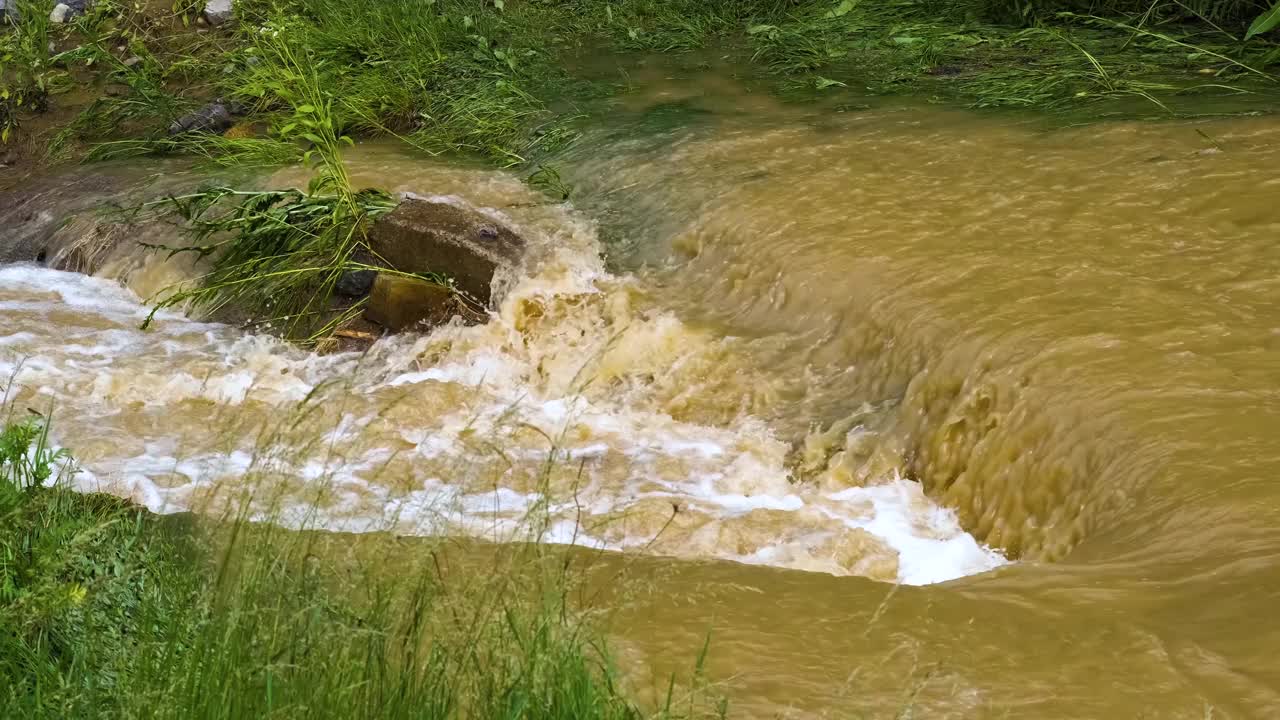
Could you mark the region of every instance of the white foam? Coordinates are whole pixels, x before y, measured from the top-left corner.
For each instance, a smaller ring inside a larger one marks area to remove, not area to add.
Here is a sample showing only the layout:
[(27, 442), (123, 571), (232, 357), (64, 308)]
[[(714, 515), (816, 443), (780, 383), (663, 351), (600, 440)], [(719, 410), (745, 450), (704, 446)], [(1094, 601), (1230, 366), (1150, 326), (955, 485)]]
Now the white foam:
[[(0, 267), (0, 377), (16, 373), (16, 382), (62, 404), (65, 421), (54, 426), (67, 446), (91, 443), (108, 428), (141, 441), (143, 449), (97, 445), (75, 487), (118, 493), (161, 513), (186, 510), (222, 483), (241, 483), (248, 472), (292, 479), (304, 488), (258, 516), (280, 522), (352, 531), (465, 532), (496, 540), (518, 538), (536, 527), (542, 541), (624, 550), (653, 546), (653, 535), (593, 536), (575, 519), (582, 513), (602, 519), (664, 499), (708, 519), (678, 551), (757, 563), (837, 570), (831, 559), (811, 557), (816, 547), (843, 530), (866, 530), (898, 554), (898, 581), (910, 584), (938, 582), (994, 568), (1006, 561), (965, 534), (952, 513), (927, 500), (917, 483), (892, 476), (882, 485), (831, 492), (791, 482), (785, 460), (789, 449), (761, 422), (745, 416), (721, 427), (677, 420), (641, 395), (584, 392), (580, 370), (609, 349), (618, 308), (607, 304), (598, 284), (607, 280), (596, 257), (551, 252), (543, 269), (510, 290), (489, 326), (444, 327), (428, 338), (397, 337), (378, 343), (367, 356), (313, 356), (274, 340), (161, 312), (151, 330), (139, 329), (149, 311), (134, 294), (112, 281), (27, 266)], [(290, 408), (335, 380), (346, 389), (329, 403), (350, 402), (351, 409), (336, 414), (311, 457), (260, 457), (250, 428), (228, 433), (229, 448), (213, 441), (224, 429), (201, 425), (214, 408), (265, 406), (285, 418)], [(757, 513), (795, 515), (797, 522), (746, 552), (717, 540), (719, 523), (753, 523)], [(545, 482), (574, 482), (572, 502), (552, 502), (547, 523), (530, 521), (545, 499), (520, 478), (545, 472), (549, 452), (582, 475)], [(686, 333), (672, 316), (625, 319), (640, 337), (678, 355)], [(522, 303), (571, 299), (565, 318), (543, 317), (550, 329), (536, 337), (520, 329)], [(507, 469), (476, 488), (473, 475), (486, 470), (485, 442), (499, 448)], [(426, 413), (384, 414), (385, 393), (393, 391), (412, 409), (435, 408)], [(409, 476), (380, 481), (378, 474), (394, 458), (407, 459)], [(369, 428), (382, 428), (392, 445), (365, 442)], [(183, 457), (179, 436), (204, 445)]]

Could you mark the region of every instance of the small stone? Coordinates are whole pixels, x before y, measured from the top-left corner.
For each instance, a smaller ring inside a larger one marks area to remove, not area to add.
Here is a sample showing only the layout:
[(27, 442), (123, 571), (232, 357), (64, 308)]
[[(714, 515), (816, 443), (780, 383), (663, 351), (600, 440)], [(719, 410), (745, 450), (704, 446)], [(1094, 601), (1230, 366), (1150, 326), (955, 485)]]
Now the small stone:
[(121, 63), (126, 67), (133, 67), (137, 65), (142, 62), (141, 58), (137, 56), (133, 56), (125, 60)]
[(377, 272), (373, 270), (354, 270), (344, 272), (335, 283), (334, 292), (340, 296), (350, 298), (359, 298), (369, 294), (374, 283)]
[(207, 132), (220, 134), (232, 127), (235, 123), (233, 108), (219, 100), (215, 101), (191, 113), (186, 114), (172, 123), (168, 130), (169, 135), (177, 135), (188, 132)]
[(207, 0), (204, 11), (203, 17), (207, 20), (210, 25), (217, 26), (221, 25), (229, 21), (233, 18), (233, 5), (232, 0)]
[(71, 11), (70, 6), (64, 3), (59, 3), (54, 7), (49, 16), (49, 21), (53, 23), (60, 24), (66, 22)]

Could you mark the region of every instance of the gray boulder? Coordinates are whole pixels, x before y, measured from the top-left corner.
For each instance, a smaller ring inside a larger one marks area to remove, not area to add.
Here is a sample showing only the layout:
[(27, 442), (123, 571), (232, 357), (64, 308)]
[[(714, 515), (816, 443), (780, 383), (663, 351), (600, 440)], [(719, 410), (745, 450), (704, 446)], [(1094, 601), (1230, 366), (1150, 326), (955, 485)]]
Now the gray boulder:
[(2, 24), (6, 19), (16, 24), (19, 19), (19, 12), (17, 6), (16, 0), (0, 0), (0, 24)]
[(201, 108), (177, 119), (170, 126), (167, 133), (171, 136), (191, 132), (207, 132), (217, 134), (224, 132), (235, 124), (237, 116), (243, 114), (244, 108), (235, 103), (228, 103), (221, 100), (216, 100)]
[(71, 16), (72, 10), (69, 5), (63, 3), (59, 3), (51, 10), (49, 17), (49, 22), (57, 24), (65, 23)]
[(207, 0), (204, 10), (204, 16), (211, 26), (216, 26), (221, 25), (233, 19), (234, 13), (232, 0)]
[(369, 235), (370, 247), (377, 256), (397, 270), (409, 273), (434, 273), (449, 277), (457, 290), (481, 304), (489, 304), (494, 274), (501, 268), (513, 268), (519, 264), (525, 251), (525, 241), (509, 228), (475, 209), (447, 201), (411, 197), (376, 221)]

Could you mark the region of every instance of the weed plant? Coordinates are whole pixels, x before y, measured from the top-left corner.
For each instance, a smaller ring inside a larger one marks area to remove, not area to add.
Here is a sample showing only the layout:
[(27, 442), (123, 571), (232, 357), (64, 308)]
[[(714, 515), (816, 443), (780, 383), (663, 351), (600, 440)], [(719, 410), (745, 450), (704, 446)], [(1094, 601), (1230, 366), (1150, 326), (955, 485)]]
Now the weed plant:
[[(49, 97), (68, 81), (66, 73), (54, 66), (50, 49), (50, 27), (49, 14), (52, 4), (35, 0), (19, 0), (14, 14), (0, 13), (0, 143), (7, 143), (18, 127), (22, 113), (42, 112), (48, 107)], [(5, 25), (12, 21), (12, 27), (5, 32)]]
[(353, 189), (341, 157), (342, 147), (353, 142), (339, 131), (332, 94), (322, 86), (315, 66), (301, 61), (291, 43), (269, 36), (256, 45), (271, 67), (271, 79), (263, 87), (292, 111), (289, 121), (276, 130), (280, 145), (302, 148), (300, 157), (316, 171), (306, 191), (294, 189), (279, 191), (245, 191), (219, 187), (143, 205), (142, 212), (160, 210), (177, 214), (194, 242), (188, 246), (163, 248), (172, 254), (191, 252), (210, 260), (211, 268), (193, 287), (179, 288), (167, 294), (152, 311), (179, 304), (211, 312), (233, 307), (236, 311), (282, 323), (281, 333), (296, 340), (318, 341), (360, 311), (360, 303), (331, 313), (334, 288), (344, 273), (368, 267), (361, 260), (372, 257), (366, 239), (369, 222), (395, 205), (383, 191)]

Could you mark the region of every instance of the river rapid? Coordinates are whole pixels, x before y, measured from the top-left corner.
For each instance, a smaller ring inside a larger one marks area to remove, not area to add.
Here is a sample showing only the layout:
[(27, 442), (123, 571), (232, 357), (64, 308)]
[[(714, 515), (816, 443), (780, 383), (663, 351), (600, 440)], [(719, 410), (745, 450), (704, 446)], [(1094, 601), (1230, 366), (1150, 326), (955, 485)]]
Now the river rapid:
[[(1270, 617), (1280, 598), (1280, 375), (1279, 124), (1272, 118), (1048, 128), (1036, 120), (978, 115), (920, 104), (784, 106), (721, 75), (636, 74), (639, 89), (555, 163), (575, 189), (571, 205), (551, 203), (509, 174), (425, 159), (376, 143), (352, 150), (349, 167), (357, 184), (450, 197), (503, 214), (531, 243), (525, 266), (501, 279), (490, 323), (381, 340), (367, 353), (312, 354), (263, 335), (166, 312), (145, 332), (146, 299), (194, 269), (139, 250), (133, 239), (165, 240), (169, 227), (109, 239), (86, 213), (60, 229), (44, 260), (0, 266), (0, 372), (17, 407), (53, 408), (55, 439), (79, 459), (78, 488), (125, 495), (158, 512), (220, 512), (249, 498), (258, 518), (302, 527), (551, 542), (612, 550), (648, 583), (619, 601), (612, 629), (660, 676), (688, 665), (711, 631), (710, 670), (742, 716), (917, 717), (1157, 718), (1268, 717), (1280, 711), (1280, 632)], [(0, 246), (28, 242), (11, 228), (36, 211), (65, 216), (78, 204), (191, 185), (199, 178), (181, 167), (106, 168), (111, 193), (65, 193), (66, 182), (30, 185), (0, 204)], [(267, 184), (302, 184), (301, 170), (279, 171)]]

